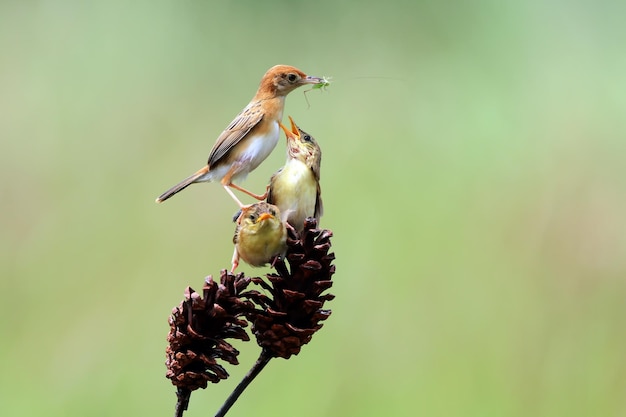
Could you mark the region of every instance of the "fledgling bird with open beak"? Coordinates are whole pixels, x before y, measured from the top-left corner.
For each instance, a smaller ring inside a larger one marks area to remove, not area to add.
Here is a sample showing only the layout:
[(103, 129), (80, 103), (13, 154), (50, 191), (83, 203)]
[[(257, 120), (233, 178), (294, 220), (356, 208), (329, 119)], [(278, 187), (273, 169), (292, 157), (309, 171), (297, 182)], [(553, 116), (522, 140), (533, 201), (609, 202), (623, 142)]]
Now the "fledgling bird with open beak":
[(279, 210), (276, 206), (263, 202), (259, 202), (242, 208), (236, 221), (237, 225), (233, 239), (235, 246), (232, 261), (232, 273), (238, 267), (240, 258), (250, 265), (255, 267), (262, 266), (270, 262), (276, 257), (285, 255), (287, 249), (286, 244), (287, 231)]
[(267, 194), (266, 201), (278, 207), (287, 222), (300, 232), (304, 229), (304, 220), (308, 217), (313, 217), (319, 221), (323, 211), (320, 183), (321, 150), (315, 139), (297, 126), (290, 116), (291, 130), (280, 124), (287, 137), (287, 159), (284, 167), (272, 176)]
[(323, 82), (322, 78), (308, 76), (297, 68), (285, 65), (276, 65), (268, 70), (262, 78), (258, 89), (254, 97), (219, 136), (210, 153), (207, 165), (160, 195), (155, 201), (162, 202), (194, 183), (219, 181), (224, 188), (240, 207), (244, 206), (230, 188), (236, 189), (260, 200), (264, 198), (234, 184), (235, 180), (242, 180), (253, 170), (264, 161), (275, 147), (279, 139), (279, 123), (282, 118), (285, 100), (288, 93), (303, 85), (310, 84), (319, 84)]

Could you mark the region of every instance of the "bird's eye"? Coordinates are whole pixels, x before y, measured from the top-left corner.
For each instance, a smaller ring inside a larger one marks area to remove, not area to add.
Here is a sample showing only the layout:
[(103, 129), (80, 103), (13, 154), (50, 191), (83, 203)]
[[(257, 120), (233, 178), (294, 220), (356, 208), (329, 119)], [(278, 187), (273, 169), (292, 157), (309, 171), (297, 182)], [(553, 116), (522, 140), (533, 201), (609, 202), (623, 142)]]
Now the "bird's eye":
[(304, 141), (309, 142), (311, 141), (311, 136), (307, 134), (306, 133), (303, 137)]
[(257, 215), (255, 214), (251, 214), (250, 213), (249, 218), (252, 222), (255, 222), (257, 218)]
[(292, 73), (289, 73), (287, 77), (288, 81), (292, 83), (296, 81), (298, 77), (296, 74)]
[(276, 211), (274, 209), (270, 209), (269, 212), (272, 216), (276, 216)]

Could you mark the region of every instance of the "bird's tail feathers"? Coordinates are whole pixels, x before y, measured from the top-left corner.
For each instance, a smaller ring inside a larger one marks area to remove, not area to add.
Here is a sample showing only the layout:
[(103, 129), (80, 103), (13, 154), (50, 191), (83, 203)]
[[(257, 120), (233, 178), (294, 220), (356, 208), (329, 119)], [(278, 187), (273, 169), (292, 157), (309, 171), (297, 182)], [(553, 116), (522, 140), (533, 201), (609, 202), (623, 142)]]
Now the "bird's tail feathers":
[(208, 167), (204, 167), (192, 175), (183, 180), (169, 189), (159, 196), (156, 200), (157, 203), (161, 203), (186, 188), (190, 185), (196, 182), (201, 182), (199, 181), (208, 171)]

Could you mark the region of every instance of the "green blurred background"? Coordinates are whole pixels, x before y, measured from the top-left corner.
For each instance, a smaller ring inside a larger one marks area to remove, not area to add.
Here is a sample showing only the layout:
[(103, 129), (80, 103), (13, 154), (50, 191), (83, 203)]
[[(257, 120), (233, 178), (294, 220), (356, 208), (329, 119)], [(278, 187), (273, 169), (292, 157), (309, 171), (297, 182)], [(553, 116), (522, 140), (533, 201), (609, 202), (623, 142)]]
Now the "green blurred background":
[[(316, 137), (323, 149), (322, 184), (326, 212), (321, 225), (333, 230), (337, 270), (331, 319), (296, 358), (272, 361), (230, 412), (231, 416), (626, 416), (626, 55), (624, 51), (626, 3), (614, 1), (353, 1), (349, 2), (239, 1), (143, 1), (129, 2), (3, 1), (0, 5), (0, 171), (1, 237), (0, 412), (3, 416), (172, 415), (176, 391), (165, 378), (164, 355), (167, 318), (188, 284), (199, 290), (205, 276), (230, 265), (234, 204), (218, 185), (196, 185), (162, 205), (153, 204), (156, 195), (202, 166), (217, 135), (252, 96), (264, 71), (276, 63), (292, 64), (312, 75), (334, 77), (327, 92), (297, 90), (288, 97), (285, 112)], [(211, 416), (256, 358), (258, 346), (239, 343), (241, 366), (228, 368), (232, 378), (193, 394), (187, 416)], [(244, 185), (261, 192), (270, 175), (284, 163), (284, 141)]]

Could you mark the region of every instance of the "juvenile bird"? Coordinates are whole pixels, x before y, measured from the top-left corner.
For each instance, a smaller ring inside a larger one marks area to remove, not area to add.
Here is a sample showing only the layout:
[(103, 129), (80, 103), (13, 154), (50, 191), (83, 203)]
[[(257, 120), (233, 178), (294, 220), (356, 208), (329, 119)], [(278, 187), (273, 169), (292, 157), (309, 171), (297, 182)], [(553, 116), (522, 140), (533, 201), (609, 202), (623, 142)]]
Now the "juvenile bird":
[(242, 180), (268, 156), (277, 144), (279, 137), (279, 123), (282, 117), (286, 95), (298, 87), (307, 84), (317, 84), (324, 82), (322, 78), (308, 76), (294, 66), (278, 65), (269, 69), (262, 78), (258, 90), (253, 98), (220, 135), (210, 153), (207, 165), (160, 195), (155, 202), (162, 202), (194, 183), (219, 181), (225, 189), (241, 208), (243, 205), (230, 188), (234, 188), (258, 199), (263, 198), (233, 183), (236, 180)]
[(304, 229), (304, 220), (308, 217), (320, 218), (323, 212), (320, 183), (321, 149), (313, 137), (299, 128), (290, 116), (291, 132), (281, 123), (280, 125), (287, 137), (287, 159), (284, 167), (274, 174), (271, 178), (266, 200), (270, 204), (276, 205), (283, 214), (287, 222), (300, 232)]
[(286, 249), (286, 240), (287, 234), (286, 227), (281, 218), (280, 210), (275, 206), (262, 201), (258, 203), (243, 207), (237, 220), (237, 224), (233, 240), (235, 247), (232, 260), (232, 273), (238, 267), (240, 258), (252, 266), (262, 266), (273, 260), (277, 256), (284, 256)]

